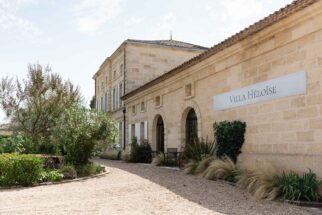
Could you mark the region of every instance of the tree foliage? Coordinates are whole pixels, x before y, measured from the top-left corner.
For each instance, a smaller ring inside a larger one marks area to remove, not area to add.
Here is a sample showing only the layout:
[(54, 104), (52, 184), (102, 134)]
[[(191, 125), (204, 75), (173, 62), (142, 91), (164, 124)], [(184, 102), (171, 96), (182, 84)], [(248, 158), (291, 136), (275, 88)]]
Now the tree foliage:
[(96, 100), (95, 96), (93, 96), (90, 102), (90, 105), (89, 105), (92, 110), (95, 109), (96, 105)]
[(77, 107), (76, 106), (68, 109), (64, 111), (64, 113), (60, 119), (55, 131), (55, 135), (54, 136), (58, 143), (62, 144), (63, 149), (66, 154), (66, 161), (72, 164), (77, 166), (87, 164), (89, 159), (93, 154), (98, 146), (103, 146), (113, 142), (114, 138), (118, 136), (118, 132), (115, 121), (112, 118), (110, 114), (101, 112), (99, 113), (95, 111)]
[(12, 124), (16, 130), (21, 131), (25, 134), (31, 137), (34, 142), (50, 142), (50, 138), (52, 134), (53, 129), (64, 110), (72, 105), (79, 104), (82, 100), (80, 95), (79, 88), (74, 86), (70, 81), (64, 81), (59, 74), (52, 73), (49, 66), (44, 67), (39, 64), (32, 65), (29, 65), (27, 78), (22, 80), (6, 77), (2, 78), (0, 85), (0, 105), (10, 119)]

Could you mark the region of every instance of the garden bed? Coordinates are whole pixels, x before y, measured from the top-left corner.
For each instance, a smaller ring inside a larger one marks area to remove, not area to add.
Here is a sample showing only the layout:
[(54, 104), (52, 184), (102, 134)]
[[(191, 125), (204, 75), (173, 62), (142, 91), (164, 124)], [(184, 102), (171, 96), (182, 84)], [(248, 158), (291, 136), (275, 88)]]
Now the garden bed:
[[(94, 178), (98, 178), (110, 173), (106, 168), (106, 166), (100, 165), (100, 166), (104, 168), (103, 172), (93, 175), (81, 177), (73, 179), (68, 179), (60, 181), (54, 182), (56, 181), (43, 182), (34, 184), (29, 186), (29, 187), (44, 186), (49, 185), (53, 185), (67, 183), (73, 182), (82, 181)], [(26, 186), (18, 185), (14, 185), (16, 186), (0, 186), (0, 190), (9, 189), (22, 188), (26, 188)]]

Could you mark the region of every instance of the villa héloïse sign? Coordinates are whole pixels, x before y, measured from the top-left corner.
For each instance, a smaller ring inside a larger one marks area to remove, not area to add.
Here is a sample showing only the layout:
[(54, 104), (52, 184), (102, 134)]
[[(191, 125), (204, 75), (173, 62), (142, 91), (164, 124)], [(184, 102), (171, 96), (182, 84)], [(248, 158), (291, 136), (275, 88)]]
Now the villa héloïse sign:
[(274, 79), (256, 84), (245, 87), (225, 93), (214, 96), (213, 100), (213, 104), (214, 110), (221, 110), (262, 102), (285, 97), (303, 94), (306, 93), (306, 71), (301, 71), (287, 75)]

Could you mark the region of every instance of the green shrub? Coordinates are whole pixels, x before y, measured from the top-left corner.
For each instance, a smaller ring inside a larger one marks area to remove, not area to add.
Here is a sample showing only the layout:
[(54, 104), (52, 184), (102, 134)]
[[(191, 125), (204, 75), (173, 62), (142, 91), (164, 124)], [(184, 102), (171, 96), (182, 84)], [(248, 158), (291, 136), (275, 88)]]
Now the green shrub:
[(121, 150), (120, 150), (112, 149), (114, 150), (109, 150), (100, 154), (99, 157), (103, 159), (116, 160), (120, 160), (121, 158)]
[(105, 168), (99, 165), (92, 163), (87, 163), (87, 164), (79, 166), (76, 166), (75, 168), (79, 177), (84, 177), (94, 175), (101, 173), (105, 170)]
[(38, 180), (38, 182), (58, 182), (63, 180), (64, 176), (63, 174), (56, 170), (45, 170), (43, 171), (42, 171)]
[(37, 146), (35, 150), (36, 153), (43, 154), (52, 154), (50, 155), (56, 154), (58, 146), (53, 143), (44, 141), (40, 142), (39, 142), (35, 145)]
[(0, 186), (24, 185), (24, 186), (33, 184), (33, 183), (37, 182), (40, 177), (40, 175), (43, 170), (42, 165), (42, 159), (34, 155), (28, 155), (22, 154), (24, 155), (14, 154), (0, 154)]
[(9, 136), (5, 138), (0, 138), (0, 153), (22, 153), (26, 154), (35, 153), (39, 153), (37, 146), (38, 145), (34, 143), (31, 138), (25, 135), (18, 134), (18, 135), (13, 136)]
[(56, 146), (52, 143), (48, 143), (38, 140), (41, 142), (35, 142), (28, 136), (20, 134), (17, 135), (4, 138), (0, 138), (0, 153), (11, 153), (32, 154), (55, 154), (56, 150), (57, 150)]
[(45, 155), (41, 154), (43, 155), (37, 155), (40, 156), (43, 160), (43, 164), (44, 168), (49, 169), (59, 169), (62, 165), (63, 167), (64, 160), (63, 156), (49, 155)]
[(200, 161), (205, 157), (212, 156), (215, 154), (216, 150), (216, 146), (215, 142), (201, 141), (196, 140), (186, 146), (184, 153), (186, 158), (191, 159), (196, 161)]
[(226, 156), (230, 157), (236, 164), (238, 155), (241, 153), (241, 148), (244, 142), (244, 136), (246, 128), (246, 124), (245, 122), (237, 121), (231, 121), (233, 122), (226, 121), (222, 121), (224, 122), (214, 123), (213, 127), (214, 127), (215, 138), (217, 143), (217, 148), (216, 155), (220, 158), (226, 155)]
[(310, 171), (303, 173), (304, 174), (300, 175), (297, 173), (292, 172), (288, 173), (284, 173), (280, 176), (276, 176), (275, 179), (275, 186), (279, 188), (278, 189), (282, 197), (287, 200), (291, 200), (296, 201), (300, 200), (305, 201), (317, 201), (321, 200), (321, 196), (319, 196), (319, 188), (320, 182), (317, 177), (316, 174), (309, 170)]
[(99, 174), (105, 172), (105, 167), (100, 165), (96, 165), (96, 174)]
[(1, 135), (0, 133), (0, 140), (3, 139), (9, 138), (11, 135)]
[(101, 141), (103, 141), (107, 144), (113, 142), (114, 137), (118, 136), (115, 122), (112, 118), (110, 114), (104, 113), (102, 112), (98, 113), (94, 111), (87, 110), (84, 108), (73, 107), (68, 109), (63, 113), (61, 118), (59, 122), (59, 126), (56, 127), (54, 138), (56, 139), (56, 142), (62, 145), (63, 150), (66, 154), (65, 158), (67, 162), (76, 166), (81, 166), (87, 164), (92, 156), (97, 145), (101, 144)]
[(20, 153), (24, 151), (25, 150), (21, 142), (16, 141), (16, 138), (12, 137), (10, 137), (6, 138), (0, 139), (0, 153)]
[(37, 144), (33, 141), (31, 137), (24, 135), (19, 135), (15, 137), (17, 138), (19, 142), (20, 141), (23, 146), (24, 149), (23, 153), (28, 154), (35, 154), (40, 152), (37, 149)]
[(63, 174), (63, 178), (66, 179), (73, 179), (77, 178), (77, 172), (73, 166), (69, 165), (61, 167), (58, 171), (62, 174)]
[(148, 142), (143, 142), (139, 145), (138, 146), (136, 138), (133, 138), (132, 141), (131, 145), (130, 158), (130, 162), (139, 163), (151, 163), (152, 161), (152, 150), (150, 144), (146, 143)]

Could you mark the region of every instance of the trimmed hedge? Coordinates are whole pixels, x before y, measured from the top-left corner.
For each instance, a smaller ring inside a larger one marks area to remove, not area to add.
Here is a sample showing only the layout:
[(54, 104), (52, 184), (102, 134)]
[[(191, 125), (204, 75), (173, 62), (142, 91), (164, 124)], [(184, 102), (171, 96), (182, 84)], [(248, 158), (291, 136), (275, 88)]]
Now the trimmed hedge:
[(30, 185), (37, 182), (40, 177), (43, 170), (43, 163), (42, 159), (34, 155), (30, 155), (22, 154), (23, 155), (15, 154), (0, 154), (0, 186), (6, 186), (21, 185), (25, 186)]
[(246, 129), (246, 124), (245, 122), (237, 121), (222, 121), (224, 122), (214, 123), (214, 126), (213, 124), (214, 129), (215, 137), (217, 145), (217, 150), (216, 155), (220, 158), (221, 158), (226, 155), (230, 158), (231, 158), (236, 164), (238, 155), (241, 153), (241, 148), (244, 142), (244, 136)]

